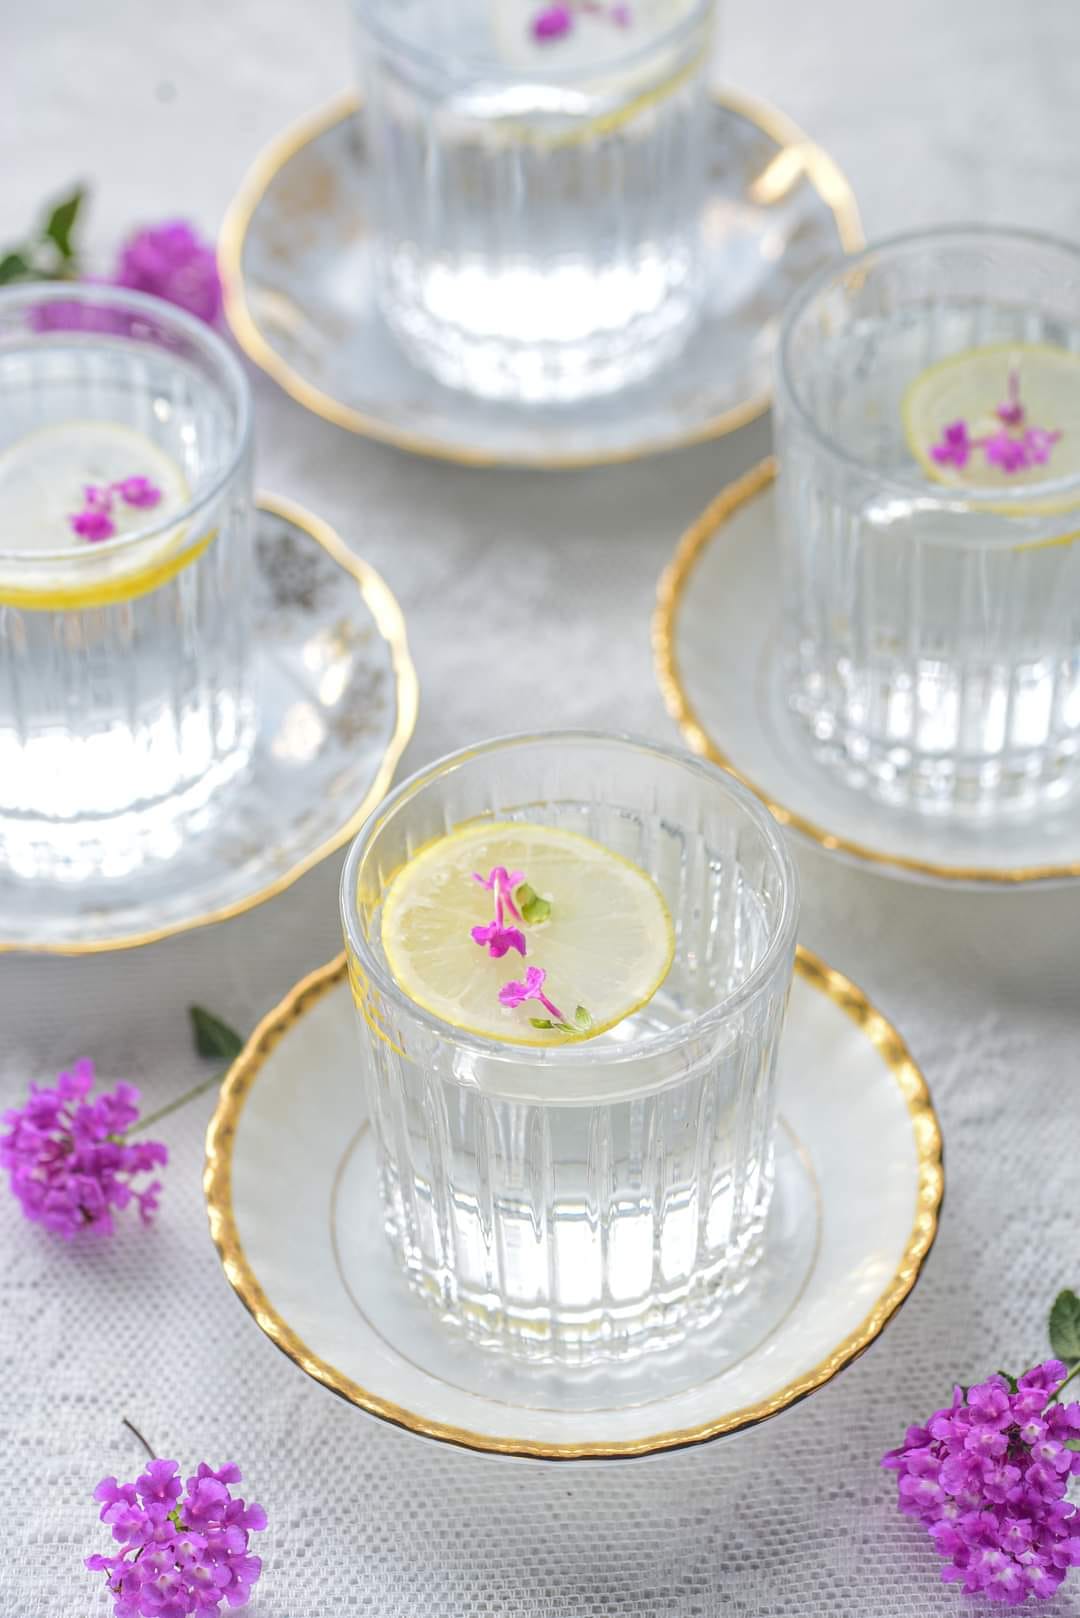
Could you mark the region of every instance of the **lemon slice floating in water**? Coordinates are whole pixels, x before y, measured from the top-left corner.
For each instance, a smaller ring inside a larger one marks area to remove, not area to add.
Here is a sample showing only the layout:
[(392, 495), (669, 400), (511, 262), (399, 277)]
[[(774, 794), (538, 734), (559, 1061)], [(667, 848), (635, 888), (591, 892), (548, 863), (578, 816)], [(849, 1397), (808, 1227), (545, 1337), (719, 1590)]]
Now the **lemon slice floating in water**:
[[(970, 349), (951, 356), (921, 372), (907, 388), (900, 408), (908, 449), (930, 480), (963, 488), (986, 489), (1014, 489), (1080, 474), (1080, 355), (1051, 345), (1008, 343)], [(1007, 430), (1019, 436), (1027, 427), (1060, 434), (1043, 463), (1008, 472), (974, 448), (964, 466), (934, 458), (933, 446), (941, 442), (947, 427), (964, 421), (971, 439), (981, 439)], [(1010, 401), (1010, 376), (1015, 376), (1024, 420), (1009, 430), (997, 413), (998, 406)], [(1077, 496), (1011, 507), (1019, 513), (1062, 510), (1080, 503)]]
[[(658, 887), (643, 870), (588, 837), (538, 824), (486, 822), (465, 826), (426, 846), (394, 875), (384, 898), (381, 926), (382, 947), (396, 983), (416, 1004), (463, 1031), (509, 1044), (546, 1046), (603, 1033), (647, 1004), (667, 975), (675, 952), (671, 917)], [(551, 908), (547, 918), (535, 923), (506, 920), (525, 934), (526, 958), (513, 949), (498, 960), (472, 938), (472, 928), (493, 920), (493, 894), (474, 879), (499, 867), (516, 874)], [(549, 1011), (535, 998), (512, 1008), (500, 1003), (499, 990), (511, 982), (524, 983), (530, 967), (544, 971), (543, 992), (572, 1028), (536, 1028), (531, 1019), (551, 1021)], [(574, 1018), (580, 1006), (588, 1015), (588, 1024)]]
[[(117, 547), (114, 542), (146, 527), (158, 527), (189, 504), (190, 488), (179, 462), (139, 430), (114, 421), (70, 420), (30, 432), (0, 452), (0, 552), (18, 552), (18, 562), (0, 560), (0, 603), (35, 608), (77, 608), (126, 599), (155, 587), (190, 561), (203, 545), (186, 545), (184, 529), (165, 530), (149, 546)], [(136, 507), (114, 498), (109, 515), (116, 531), (112, 539), (94, 543), (73, 533), (70, 517), (86, 508), (86, 485), (102, 486), (144, 476), (162, 495), (152, 507)], [(47, 554), (63, 551), (72, 556), (74, 567)]]

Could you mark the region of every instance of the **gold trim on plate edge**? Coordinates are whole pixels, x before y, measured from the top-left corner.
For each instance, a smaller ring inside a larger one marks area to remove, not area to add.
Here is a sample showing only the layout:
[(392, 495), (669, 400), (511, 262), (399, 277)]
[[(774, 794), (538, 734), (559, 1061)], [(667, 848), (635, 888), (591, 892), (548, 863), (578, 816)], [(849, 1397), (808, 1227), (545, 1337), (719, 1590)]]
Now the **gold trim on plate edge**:
[[(724, 411), (705, 427), (639, 448), (576, 455), (518, 458), (449, 447), (439, 440), (397, 429), (332, 397), (296, 371), (263, 334), (249, 307), (243, 265), (244, 242), (256, 211), (278, 172), (303, 148), (359, 110), (358, 94), (348, 90), (317, 110), (298, 119), (264, 149), (249, 170), (225, 215), (218, 241), (218, 263), (224, 290), (226, 318), (237, 342), (252, 361), (277, 382), (284, 391), (316, 415), (350, 431), (410, 452), (467, 466), (507, 465), (559, 469), (624, 463), (724, 436), (760, 417), (769, 407), (771, 394), (764, 393)], [(716, 102), (743, 116), (776, 142), (781, 149), (756, 182), (763, 203), (776, 200), (804, 173), (834, 217), (841, 246), (848, 254), (865, 246), (861, 222), (850, 184), (831, 157), (780, 111), (745, 95), (725, 90), (714, 95)]]
[(236, 917), (283, 893), (301, 877), (351, 839), (388, 790), (400, 758), (414, 730), (418, 708), (418, 679), (408, 648), (404, 618), (398, 602), (380, 574), (353, 552), (326, 522), (291, 500), (264, 492), (256, 495), (256, 509), (281, 518), (307, 533), (346, 572), (356, 580), (362, 598), (390, 652), (395, 688), (396, 722), (374, 780), (359, 805), (340, 828), (281, 875), (252, 894), (220, 908), (163, 927), (113, 938), (59, 942), (10, 941), (0, 938), (0, 953), (76, 956), (131, 949)]
[(824, 828), (796, 810), (775, 800), (765, 788), (748, 777), (703, 725), (683, 681), (677, 648), (679, 612), (695, 569), (707, 547), (736, 512), (769, 489), (777, 474), (778, 458), (769, 456), (725, 488), (681, 537), (673, 559), (660, 576), (652, 625), (652, 642), (655, 671), (665, 704), (691, 751), (714, 762), (736, 777), (764, 803), (779, 822), (826, 850), (874, 865), (902, 870), (938, 881), (1007, 886), (1080, 877), (1080, 863), (1002, 868), (942, 864), (897, 853), (887, 853)]
[(822, 1386), (870, 1346), (911, 1291), (936, 1236), (944, 1186), (941, 1133), (927, 1085), (899, 1033), (849, 979), (800, 946), (795, 967), (801, 977), (840, 1007), (877, 1049), (900, 1090), (911, 1117), (918, 1168), (914, 1223), (897, 1269), (867, 1316), (823, 1361), (764, 1400), (699, 1425), (633, 1440), (551, 1444), (482, 1433), (427, 1419), (364, 1388), (312, 1352), (276, 1310), (259, 1283), (240, 1243), (232, 1200), (231, 1173), (233, 1147), (241, 1111), (270, 1053), (312, 1006), (347, 979), (345, 954), (306, 977), (262, 1020), (227, 1075), (207, 1134), (204, 1184), (211, 1234), (230, 1284), (268, 1338), (311, 1377), (352, 1404), (381, 1419), (419, 1435), (484, 1452), (559, 1461), (628, 1458), (689, 1446), (748, 1428), (784, 1410)]

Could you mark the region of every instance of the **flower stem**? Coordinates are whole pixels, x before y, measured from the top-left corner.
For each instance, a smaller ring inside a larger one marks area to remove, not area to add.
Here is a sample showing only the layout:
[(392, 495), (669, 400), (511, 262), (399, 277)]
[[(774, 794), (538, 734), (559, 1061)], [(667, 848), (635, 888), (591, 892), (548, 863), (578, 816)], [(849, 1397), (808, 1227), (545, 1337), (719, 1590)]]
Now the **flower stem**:
[(1061, 1395), (1065, 1387), (1080, 1374), (1080, 1359), (1069, 1370), (1068, 1374), (1057, 1390), (1054, 1396), (1053, 1402), (1060, 1402)]
[(151, 1460), (157, 1459), (155, 1452), (143, 1434), (124, 1416), (122, 1423), (136, 1438), (146, 1451)]
[(135, 1128), (138, 1132), (142, 1132), (204, 1093), (223, 1079), (227, 1070), (221, 1070), (198, 1083), (158, 1110), (139, 1120)]

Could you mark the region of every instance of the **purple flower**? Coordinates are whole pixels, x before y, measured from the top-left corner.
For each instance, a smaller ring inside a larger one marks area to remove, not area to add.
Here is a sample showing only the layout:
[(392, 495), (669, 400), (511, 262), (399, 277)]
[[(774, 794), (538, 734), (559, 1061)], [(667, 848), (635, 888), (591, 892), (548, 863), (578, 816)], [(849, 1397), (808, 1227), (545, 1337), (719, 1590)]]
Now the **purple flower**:
[(512, 1009), (529, 1000), (537, 1000), (554, 1020), (561, 1023), (564, 1021), (563, 1014), (543, 993), (543, 986), (546, 979), (546, 972), (543, 968), (529, 967), (526, 971), (524, 982), (514, 981), (506, 983), (499, 991), (498, 997), (501, 1004)]
[(1062, 436), (1062, 432), (1032, 427), (1025, 431), (1023, 441), (1028, 464), (1044, 464), (1048, 461), (1052, 448)]
[(114, 537), (116, 529), (107, 510), (99, 506), (91, 506), (83, 511), (70, 515), (68, 520), (75, 534), (91, 542), (98, 542)]
[(1021, 426), (1025, 417), (1025, 411), (1020, 399), (1020, 383), (1019, 372), (1014, 368), (1009, 371), (1007, 383), (1007, 400), (997, 407), (996, 416), (1007, 426)]
[(973, 445), (966, 422), (961, 419), (944, 428), (942, 440), (931, 447), (931, 454), (934, 460), (940, 464), (952, 464), (959, 468), (966, 466), (971, 454)]
[(137, 508), (149, 508), (157, 505), (162, 497), (162, 491), (145, 476), (132, 476), (113, 484), (112, 489), (127, 505)]
[(1070, 1567), (1080, 1566), (1080, 1510), (1066, 1499), (1069, 1477), (1080, 1473), (1080, 1454), (1065, 1448), (1066, 1436), (1080, 1428), (1080, 1404), (1049, 1405), (1068, 1374), (1061, 1361), (1051, 1360), (1024, 1373), (1013, 1392), (1009, 1380), (997, 1375), (967, 1390), (956, 1389), (951, 1409), (937, 1412), (924, 1426), (909, 1427), (904, 1444), (883, 1457), (882, 1465), (897, 1472), (899, 1510), (920, 1519), (944, 1562), (943, 1581), (961, 1583), (965, 1592), (1016, 1605), (1033, 1596), (1042, 1600), (1055, 1594)]
[(531, 31), (535, 39), (542, 42), (558, 39), (569, 33), (573, 25), (573, 16), (569, 6), (556, 4), (547, 7), (539, 12), (532, 21)]
[(471, 936), (478, 945), (486, 946), (492, 958), (499, 959), (506, 955), (510, 949), (515, 949), (523, 957), (526, 953), (525, 934), (518, 928), (501, 926), (496, 920), (485, 926), (476, 926), (471, 929)]
[(1004, 429), (989, 436), (981, 441), (987, 461), (997, 466), (1007, 474), (1026, 469), (1029, 464), (1028, 453), (1023, 439), (1014, 439)]
[(212, 325), (217, 321), (222, 306), (222, 291), (213, 248), (201, 240), (189, 224), (178, 220), (144, 229), (134, 234), (121, 249), (114, 277), (115, 285), (159, 296)]
[(105, 1572), (116, 1618), (181, 1618), (218, 1613), (223, 1602), (232, 1608), (245, 1604), (261, 1573), (261, 1560), (249, 1553), (249, 1535), (265, 1529), (268, 1520), (261, 1506), (233, 1496), (228, 1485), (241, 1481), (240, 1469), (231, 1464), (216, 1470), (201, 1462), (196, 1475), (181, 1483), (177, 1461), (153, 1460), (134, 1484), (118, 1485), (115, 1478), (105, 1478), (93, 1493), (101, 1505), (100, 1519), (108, 1525), (120, 1549), (113, 1556), (93, 1555), (85, 1560), (89, 1570)]
[(139, 1091), (126, 1083), (89, 1100), (94, 1080), (93, 1063), (85, 1059), (59, 1075), (54, 1089), (33, 1087), (24, 1107), (8, 1110), (1, 1119), (8, 1133), (0, 1135), (0, 1167), (7, 1169), (11, 1190), (21, 1204), (25, 1217), (68, 1240), (83, 1231), (106, 1236), (114, 1231), (113, 1209), (122, 1209), (135, 1199), (144, 1223), (152, 1217), (161, 1187), (160, 1180), (136, 1190), (132, 1180), (168, 1162), (167, 1147), (153, 1141), (127, 1141), (126, 1134), (138, 1120)]

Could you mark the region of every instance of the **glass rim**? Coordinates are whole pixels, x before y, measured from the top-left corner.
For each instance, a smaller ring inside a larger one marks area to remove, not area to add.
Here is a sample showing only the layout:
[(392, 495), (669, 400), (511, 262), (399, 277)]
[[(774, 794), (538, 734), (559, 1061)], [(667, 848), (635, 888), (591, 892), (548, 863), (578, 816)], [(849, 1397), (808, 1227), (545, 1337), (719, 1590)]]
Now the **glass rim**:
[[(709, 1028), (721, 1025), (764, 991), (786, 954), (793, 953), (800, 909), (798, 870), (779, 825), (767, 808), (732, 774), (696, 755), (633, 733), (582, 728), (504, 734), (452, 752), (419, 769), (386, 796), (364, 823), (348, 850), (339, 885), (340, 909), (347, 949), (382, 995), (443, 1042), (487, 1059), (507, 1061), (532, 1067), (571, 1066), (585, 1060), (591, 1065), (613, 1067), (663, 1055)], [(601, 1047), (588, 1040), (560, 1046), (531, 1046), (511, 1044), (457, 1028), (418, 1004), (403, 991), (369, 945), (360, 922), (356, 898), (358, 869), (378, 833), (399, 808), (424, 788), (471, 760), (512, 748), (555, 744), (577, 745), (617, 744), (681, 767), (732, 799), (761, 835), (780, 878), (783, 892), (782, 908), (761, 958), (743, 981), (694, 1018), (655, 1037), (626, 1046)]]
[(449, 75), (465, 70), (492, 83), (538, 83), (569, 85), (595, 80), (613, 71), (621, 71), (643, 64), (659, 49), (692, 33), (702, 20), (715, 11), (717, 0), (693, 0), (686, 15), (662, 33), (628, 48), (625, 53), (604, 62), (572, 67), (539, 67), (534, 71), (502, 65), (466, 54), (446, 54), (406, 40), (385, 25), (376, 14), (380, 9), (374, 0), (353, 0), (353, 13), (360, 27), (384, 48), (393, 51), (422, 66)]
[[(796, 292), (783, 313), (776, 352), (775, 383), (776, 400), (792, 412), (813, 441), (816, 451), (835, 463), (862, 476), (871, 476), (881, 493), (917, 498), (937, 510), (958, 514), (983, 512), (1005, 517), (1015, 510), (1019, 515), (1034, 515), (1022, 508), (1034, 501), (1075, 491), (1080, 506), (1080, 471), (1064, 477), (1049, 478), (1015, 487), (960, 487), (873, 468), (823, 431), (807, 408), (792, 375), (791, 350), (797, 326), (808, 309), (823, 293), (881, 256), (902, 255), (939, 244), (961, 245), (992, 241), (1042, 248), (1061, 253), (1074, 261), (1080, 290), (1080, 244), (1052, 233), (1028, 228), (981, 224), (954, 224), (896, 233), (871, 242), (857, 252), (822, 267)], [(1058, 512), (1042, 512), (1043, 517), (1067, 516), (1070, 507)], [(947, 546), (949, 540), (935, 542)]]
[[(45, 564), (77, 571), (132, 551), (190, 522), (226, 488), (249, 451), (253, 429), (253, 406), (250, 384), (239, 359), (222, 336), (205, 322), (164, 299), (137, 291), (90, 282), (64, 282), (56, 283), (24, 283), (0, 289), (0, 317), (17, 306), (80, 301), (144, 314), (161, 326), (173, 325), (200, 350), (211, 355), (222, 369), (238, 411), (236, 428), (229, 455), (220, 469), (181, 509), (121, 536), (81, 548), (68, 547), (48, 550), (0, 549), (0, 559), (6, 566), (36, 569)], [(52, 337), (106, 339), (110, 334), (74, 331), (47, 332), (42, 340)]]

